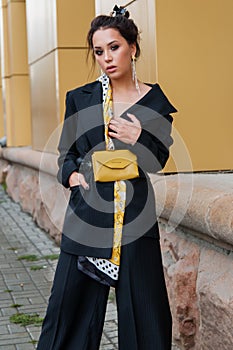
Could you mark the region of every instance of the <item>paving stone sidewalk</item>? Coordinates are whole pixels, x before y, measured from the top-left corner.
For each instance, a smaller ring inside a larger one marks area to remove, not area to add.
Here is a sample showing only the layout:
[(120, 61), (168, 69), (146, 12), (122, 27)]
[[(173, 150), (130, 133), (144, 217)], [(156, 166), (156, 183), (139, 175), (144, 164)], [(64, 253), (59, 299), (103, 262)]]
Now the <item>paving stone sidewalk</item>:
[[(10, 317), (18, 313), (24, 313), (28, 315), (32, 315), (37, 314), (43, 318), (45, 314), (48, 299), (57, 262), (57, 258), (53, 260), (59, 253), (59, 249), (52, 239), (32, 221), (31, 216), (21, 210), (20, 205), (15, 203), (9, 198), (0, 185), (0, 349), (9, 350), (28, 350), (35, 349), (40, 332), (40, 326), (31, 325), (23, 326), (19, 324), (15, 324), (10, 321)], [(116, 309), (113, 292), (111, 290), (106, 315), (106, 320), (101, 345), (101, 350), (112, 350), (117, 349), (117, 332)], [(29, 261), (29, 255), (34, 255), (34, 261)]]
[[(30, 350), (35, 349), (40, 333), (40, 326), (33, 325), (23, 326), (19, 324), (15, 324), (10, 321), (10, 317), (20, 313), (28, 315), (37, 315), (43, 319), (46, 309), (55, 270), (57, 263), (57, 257), (60, 251), (58, 247), (50, 237), (34, 223), (30, 215), (22, 211), (20, 205), (10, 200), (0, 184), (0, 349), (9, 350)], [(100, 350), (113, 350), (118, 349), (117, 330), (117, 316), (114, 292), (111, 290), (109, 297), (102, 340)], [(180, 350), (174, 346), (171, 350)]]

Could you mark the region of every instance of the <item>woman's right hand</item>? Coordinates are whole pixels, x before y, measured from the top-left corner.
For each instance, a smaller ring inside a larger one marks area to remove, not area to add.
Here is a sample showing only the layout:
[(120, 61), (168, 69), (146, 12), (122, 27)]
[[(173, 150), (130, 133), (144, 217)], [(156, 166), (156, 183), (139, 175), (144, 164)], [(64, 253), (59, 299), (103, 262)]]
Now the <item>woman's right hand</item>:
[(88, 190), (89, 188), (89, 186), (85, 179), (84, 175), (78, 172), (74, 171), (70, 176), (69, 179), (69, 183), (70, 187), (77, 186), (81, 185), (85, 190)]

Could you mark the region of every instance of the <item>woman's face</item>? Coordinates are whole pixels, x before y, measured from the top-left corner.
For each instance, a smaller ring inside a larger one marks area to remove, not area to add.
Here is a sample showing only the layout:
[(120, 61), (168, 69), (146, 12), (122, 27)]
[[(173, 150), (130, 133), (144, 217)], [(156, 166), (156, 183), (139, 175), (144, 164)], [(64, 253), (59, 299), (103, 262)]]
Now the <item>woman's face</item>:
[(136, 54), (136, 44), (129, 45), (125, 38), (121, 36), (118, 30), (111, 28), (105, 29), (100, 29), (95, 32), (92, 39), (95, 58), (101, 69), (112, 79), (117, 79), (128, 76), (131, 77), (131, 60), (132, 56)]

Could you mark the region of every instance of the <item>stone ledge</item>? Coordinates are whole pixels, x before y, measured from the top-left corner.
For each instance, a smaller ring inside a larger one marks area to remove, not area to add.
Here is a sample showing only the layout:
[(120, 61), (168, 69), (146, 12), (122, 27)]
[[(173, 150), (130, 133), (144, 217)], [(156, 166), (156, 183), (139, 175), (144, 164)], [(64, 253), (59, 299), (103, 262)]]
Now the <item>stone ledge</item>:
[(174, 226), (181, 226), (211, 237), (217, 240), (233, 246), (233, 173), (228, 173), (206, 174), (203, 173), (199, 174), (180, 174), (165, 176), (152, 175), (151, 178), (156, 194), (157, 206), (157, 210), (160, 216), (165, 219)]
[[(151, 179), (156, 193), (157, 209), (157, 214), (161, 217), (165, 219), (174, 226), (181, 226), (213, 238), (217, 240), (228, 244), (233, 245), (233, 173), (222, 173), (214, 174), (208, 173), (202, 174), (181, 174), (162, 176), (164, 175), (151, 175)], [(1, 150), (0, 157), (5, 161), (37, 170), (55, 177), (57, 173), (57, 154), (44, 153), (33, 150), (27, 147), (20, 147), (18, 148), (5, 148)]]
[(0, 153), (0, 157), (10, 162), (22, 165), (33, 169), (38, 170), (53, 176), (56, 176), (58, 168), (57, 163), (57, 155), (55, 154), (42, 152), (33, 150), (29, 147), (10, 147), (8, 148), (3, 148)]

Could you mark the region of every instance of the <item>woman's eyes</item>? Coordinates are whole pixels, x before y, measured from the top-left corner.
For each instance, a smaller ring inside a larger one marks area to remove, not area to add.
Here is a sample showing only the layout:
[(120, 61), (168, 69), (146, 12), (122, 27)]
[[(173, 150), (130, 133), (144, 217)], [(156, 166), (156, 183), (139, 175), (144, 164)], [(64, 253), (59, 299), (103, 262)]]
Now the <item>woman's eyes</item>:
[(95, 54), (99, 56), (103, 53), (103, 50), (95, 50)]
[(113, 45), (112, 47), (111, 45), (111, 50), (114, 51), (118, 49), (119, 47), (119, 45)]
[[(94, 51), (95, 55), (100, 56), (103, 54), (103, 50), (97, 49), (99, 50), (96, 50)], [(119, 47), (119, 45), (114, 45), (110, 47), (110, 50), (113, 51), (117, 50)]]

